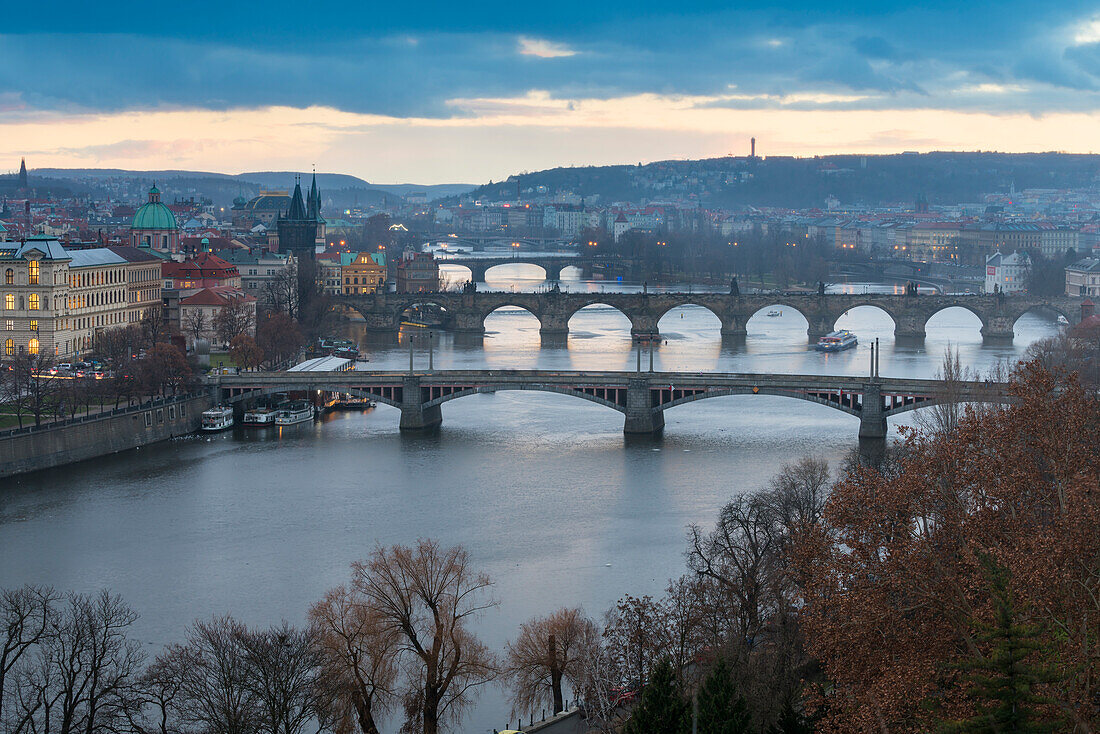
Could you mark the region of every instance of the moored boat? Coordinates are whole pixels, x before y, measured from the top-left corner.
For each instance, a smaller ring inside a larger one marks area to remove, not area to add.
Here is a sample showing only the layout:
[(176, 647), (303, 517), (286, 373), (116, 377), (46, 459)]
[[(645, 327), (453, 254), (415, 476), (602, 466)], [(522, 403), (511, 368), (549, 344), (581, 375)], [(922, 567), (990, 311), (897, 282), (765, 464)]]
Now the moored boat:
[(251, 427), (265, 427), (275, 425), (275, 421), (277, 410), (269, 407), (257, 407), (245, 412), (243, 417), (242, 424)]
[(275, 424), (280, 426), (291, 425), (312, 420), (314, 416), (314, 406), (309, 402), (302, 400), (298, 400), (280, 407), (275, 418)]
[(223, 406), (216, 406), (203, 412), (201, 418), (201, 430), (205, 432), (215, 432), (224, 430), (232, 427), (234, 423), (233, 410), (231, 407)]
[(858, 344), (858, 340), (855, 334), (847, 330), (839, 330), (830, 333), (824, 336), (820, 337), (815, 347), (816, 351), (829, 352), (833, 352), (842, 351), (854, 347)]

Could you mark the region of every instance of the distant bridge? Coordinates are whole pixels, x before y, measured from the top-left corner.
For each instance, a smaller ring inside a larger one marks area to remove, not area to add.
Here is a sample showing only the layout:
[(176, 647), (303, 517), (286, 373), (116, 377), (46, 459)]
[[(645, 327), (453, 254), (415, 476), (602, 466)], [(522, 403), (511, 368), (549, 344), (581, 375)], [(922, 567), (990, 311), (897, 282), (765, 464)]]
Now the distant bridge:
[(873, 306), (893, 318), (896, 339), (924, 339), (927, 321), (943, 309), (959, 307), (969, 311), (980, 319), (982, 336), (992, 340), (1012, 340), (1016, 320), (1025, 313), (1038, 309), (1060, 314), (1073, 325), (1081, 319), (1081, 298), (990, 295), (784, 294), (735, 295), (719, 293), (571, 293), (554, 291), (539, 293), (508, 293), (504, 292), (389, 294), (335, 297), (338, 303), (362, 314), (368, 332), (397, 333), (405, 310), (416, 305), (434, 304), (445, 310), (450, 330), (461, 333), (483, 334), (485, 318), (497, 309), (510, 306), (527, 310), (540, 321), (540, 334), (551, 337), (568, 335), (570, 318), (583, 307), (599, 304), (617, 309), (629, 319), (633, 336), (658, 336), (658, 321), (673, 308), (692, 304), (708, 309), (719, 318), (722, 337), (743, 338), (747, 333), (746, 324), (752, 316), (770, 307), (778, 306), (800, 312), (808, 322), (808, 339), (813, 340), (834, 330), (838, 319), (854, 307)]
[(941, 381), (897, 378), (770, 374), (588, 371), (461, 370), (426, 372), (277, 372), (222, 375), (210, 379), (210, 386), (218, 391), (220, 400), (232, 404), (276, 393), (295, 391), (321, 391), (350, 394), (400, 408), (400, 429), (418, 430), (436, 427), (442, 422), (441, 404), (461, 397), (504, 390), (530, 390), (569, 395), (624, 413), (625, 434), (652, 434), (664, 429), (664, 411), (697, 400), (734, 395), (774, 395), (818, 403), (860, 418), (859, 438), (885, 441), (888, 417), (948, 401), (998, 403), (1009, 401), (1006, 385), (977, 382), (955, 383), (948, 396)]
[(591, 277), (593, 265), (600, 262), (610, 265), (613, 261), (606, 259), (574, 254), (535, 255), (517, 253), (513, 256), (479, 257), (442, 255), (438, 259), (439, 265), (460, 265), (470, 269), (473, 282), (484, 282), (488, 270), (501, 265), (529, 264), (540, 267), (544, 271), (546, 280), (556, 281), (561, 279), (561, 271), (567, 267), (580, 267), (582, 277)]

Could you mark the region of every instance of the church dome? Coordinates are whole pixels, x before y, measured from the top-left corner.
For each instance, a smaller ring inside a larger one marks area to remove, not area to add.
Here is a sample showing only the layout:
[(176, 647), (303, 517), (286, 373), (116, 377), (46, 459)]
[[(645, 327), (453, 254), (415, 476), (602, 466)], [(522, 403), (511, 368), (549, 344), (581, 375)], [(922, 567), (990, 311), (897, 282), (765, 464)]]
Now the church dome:
[(177, 230), (178, 226), (175, 217), (169, 208), (160, 201), (160, 190), (154, 185), (149, 192), (149, 202), (141, 206), (134, 215), (131, 230)]

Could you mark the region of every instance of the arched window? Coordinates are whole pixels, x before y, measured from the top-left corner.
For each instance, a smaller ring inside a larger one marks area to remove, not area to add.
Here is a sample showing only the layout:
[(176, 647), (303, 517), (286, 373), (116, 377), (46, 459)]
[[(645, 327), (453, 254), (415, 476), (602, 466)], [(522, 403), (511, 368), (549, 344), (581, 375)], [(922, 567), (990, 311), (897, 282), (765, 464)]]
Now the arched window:
[(15, 310), (15, 298), (14, 294), (6, 294), (4, 298), (5, 310)]
[(10, 285), (14, 285), (14, 271), (11, 267), (5, 270), (5, 284)]
[(14, 341), (12, 338), (8, 338), (5, 342), (5, 355), (9, 357), (14, 356), (15, 352), (14, 345)]
[(37, 355), (39, 351), (39, 340), (36, 338), (31, 338), (28, 344), (28, 350), (31, 355)]
[(39, 310), (40, 302), (40, 298), (38, 294), (29, 294), (29, 310)]

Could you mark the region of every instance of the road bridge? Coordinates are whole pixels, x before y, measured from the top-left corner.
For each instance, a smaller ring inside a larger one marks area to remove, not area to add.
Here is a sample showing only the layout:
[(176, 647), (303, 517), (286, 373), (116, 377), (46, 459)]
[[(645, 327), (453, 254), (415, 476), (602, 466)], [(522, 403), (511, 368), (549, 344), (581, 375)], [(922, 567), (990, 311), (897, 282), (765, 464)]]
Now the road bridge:
[(216, 376), (208, 383), (223, 403), (237, 403), (280, 392), (321, 391), (354, 395), (399, 408), (401, 430), (422, 430), (436, 427), (442, 422), (442, 404), (470, 395), (508, 390), (529, 390), (568, 395), (624, 413), (625, 434), (654, 434), (664, 429), (664, 411), (699, 400), (735, 395), (772, 395), (813, 402), (860, 418), (859, 438), (885, 442), (888, 417), (948, 401), (995, 403), (1008, 401), (1006, 385), (980, 382), (955, 383), (948, 394), (942, 381), (900, 378), (739, 373), (499, 370), (457, 370), (420, 372), (374, 371), (330, 373), (304, 372), (263, 372)]
[(659, 335), (658, 323), (663, 315), (675, 307), (694, 305), (708, 309), (719, 318), (722, 336), (737, 339), (746, 337), (748, 320), (756, 313), (777, 306), (800, 312), (808, 322), (807, 336), (812, 341), (834, 330), (838, 319), (852, 308), (869, 306), (880, 309), (893, 319), (897, 339), (924, 339), (927, 321), (944, 309), (958, 307), (974, 313), (981, 322), (981, 334), (989, 340), (1012, 340), (1015, 323), (1023, 314), (1037, 309), (1060, 314), (1072, 324), (1080, 322), (1082, 303), (1080, 298), (986, 295), (801, 294), (647, 293), (568, 293), (555, 290), (541, 293), (457, 292), (405, 294), (386, 293), (336, 297), (336, 302), (361, 314), (367, 330), (376, 333), (397, 333), (405, 311), (415, 305), (434, 304), (446, 312), (449, 329), (460, 333), (483, 334), (485, 318), (502, 306), (526, 309), (540, 321), (540, 334), (551, 337), (568, 335), (570, 318), (583, 307), (599, 304), (617, 309), (629, 319), (634, 337)]

